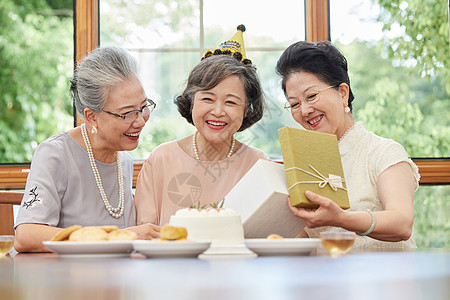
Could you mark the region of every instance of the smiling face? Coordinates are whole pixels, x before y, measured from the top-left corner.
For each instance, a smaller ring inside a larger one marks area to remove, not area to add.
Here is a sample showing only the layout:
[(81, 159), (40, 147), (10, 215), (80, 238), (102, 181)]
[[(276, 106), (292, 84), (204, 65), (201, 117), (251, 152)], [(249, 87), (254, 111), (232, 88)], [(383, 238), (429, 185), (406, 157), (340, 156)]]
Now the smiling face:
[[(336, 135), (338, 139), (342, 136), (353, 123), (353, 119), (350, 113), (345, 113), (344, 110), (348, 100), (348, 85), (342, 83), (339, 87), (325, 89), (330, 85), (318, 79), (314, 74), (305, 72), (295, 72), (286, 81), (286, 95), (290, 104), (301, 101), (301, 107), (291, 112), (294, 119), (296, 121), (306, 129)], [(306, 104), (303, 100), (306, 96), (322, 90), (318, 95), (318, 100), (311, 104)]]
[(192, 112), (192, 116), (193, 122), (199, 133), (199, 139), (198, 143), (205, 143), (214, 144), (216, 148), (225, 148), (229, 147), (233, 136), (239, 129), (243, 121), (246, 101), (246, 96), (243, 83), (238, 75), (231, 75), (223, 80), (212, 89), (201, 91), (197, 91), (194, 96)]
[[(126, 124), (123, 119), (101, 111), (95, 118), (95, 126), (97, 127), (98, 133), (93, 136), (93, 147), (97, 152), (104, 151), (104, 152), (111, 151), (129, 151), (134, 149), (138, 146), (140, 133), (150, 116), (142, 116), (141, 112), (133, 123)], [(108, 99), (103, 110), (122, 115), (133, 110), (142, 109), (147, 103), (145, 93), (138, 78), (135, 77), (116, 86), (110, 91)]]

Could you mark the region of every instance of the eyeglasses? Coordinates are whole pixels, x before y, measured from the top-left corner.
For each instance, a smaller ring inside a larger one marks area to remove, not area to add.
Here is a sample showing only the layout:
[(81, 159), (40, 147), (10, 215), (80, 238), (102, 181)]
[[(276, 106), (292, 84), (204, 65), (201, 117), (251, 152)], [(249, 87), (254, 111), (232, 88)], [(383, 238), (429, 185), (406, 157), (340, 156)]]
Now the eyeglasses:
[(133, 122), (137, 119), (139, 113), (141, 113), (143, 117), (148, 116), (149, 116), (151, 112), (155, 109), (156, 105), (157, 104), (150, 99), (148, 98), (146, 99), (147, 103), (142, 109), (133, 110), (122, 115), (115, 113), (109, 111), (103, 110), (102, 111), (119, 118), (122, 118), (126, 124), (129, 124)]
[(294, 112), (301, 108), (302, 104), (302, 101), (308, 104), (314, 104), (318, 102), (319, 100), (319, 93), (328, 89), (333, 88), (336, 86), (330, 86), (323, 88), (313, 92), (309, 94), (305, 97), (304, 98), (300, 98), (299, 101), (292, 103), (287, 102), (283, 108), (291, 112)]

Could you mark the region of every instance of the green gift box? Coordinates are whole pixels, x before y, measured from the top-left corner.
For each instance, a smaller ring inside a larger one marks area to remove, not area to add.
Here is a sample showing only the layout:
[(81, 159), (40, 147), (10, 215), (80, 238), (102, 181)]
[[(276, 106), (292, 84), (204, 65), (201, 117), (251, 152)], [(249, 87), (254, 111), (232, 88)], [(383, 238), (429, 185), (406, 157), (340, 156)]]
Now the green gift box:
[(318, 205), (308, 200), (305, 195), (305, 191), (308, 190), (332, 200), (342, 208), (347, 209), (350, 207), (337, 140), (335, 135), (289, 127), (285, 127), (278, 130), (287, 182), (292, 206), (307, 208), (317, 208)]

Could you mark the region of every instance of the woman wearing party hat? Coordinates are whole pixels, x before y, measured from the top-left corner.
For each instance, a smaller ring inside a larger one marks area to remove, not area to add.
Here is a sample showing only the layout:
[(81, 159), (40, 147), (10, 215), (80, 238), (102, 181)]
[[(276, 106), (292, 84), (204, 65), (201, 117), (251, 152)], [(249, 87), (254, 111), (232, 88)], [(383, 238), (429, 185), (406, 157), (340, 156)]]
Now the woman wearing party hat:
[(264, 107), (263, 93), (255, 68), (250, 60), (246, 58), (242, 35), (246, 28), (241, 24), (232, 39), (224, 42), (215, 50), (206, 52), (200, 62), (191, 72), (184, 92), (175, 98), (174, 102), (178, 107), (180, 114), (191, 124), (195, 126), (196, 132), (182, 139), (163, 144), (154, 149), (144, 164), (138, 177), (135, 200), (137, 207), (137, 224), (150, 223), (160, 225), (168, 223), (170, 216), (180, 209), (192, 206), (206, 206), (220, 202), (231, 189), (253, 165), (259, 159), (270, 159), (263, 151), (242, 143), (234, 138), (234, 133), (247, 129), (262, 118)]

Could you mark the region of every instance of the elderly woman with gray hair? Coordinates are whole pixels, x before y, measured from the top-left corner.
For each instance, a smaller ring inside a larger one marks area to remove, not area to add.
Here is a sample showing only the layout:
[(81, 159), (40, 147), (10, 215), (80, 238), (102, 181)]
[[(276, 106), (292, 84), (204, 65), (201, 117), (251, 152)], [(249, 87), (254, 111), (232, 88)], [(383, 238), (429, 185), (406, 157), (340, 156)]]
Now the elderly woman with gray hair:
[(139, 79), (137, 61), (126, 51), (118, 47), (104, 47), (96, 49), (84, 58), (74, 74), (70, 89), (76, 109), (85, 122), (80, 126), (60, 133), (41, 143), (36, 149), (33, 157), (24, 195), (15, 225), (16, 233), (14, 248), (20, 252), (43, 252), (48, 251), (41, 241), (49, 240), (64, 228), (73, 225), (114, 225), (136, 232), (139, 238), (147, 239), (157, 235), (159, 228), (148, 224), (136, 226), (136, 215), (132, 191), (133, 160), (126, 151), (134, 150), (138, 146), (140, 134), (156, 104), (147, 97)]

